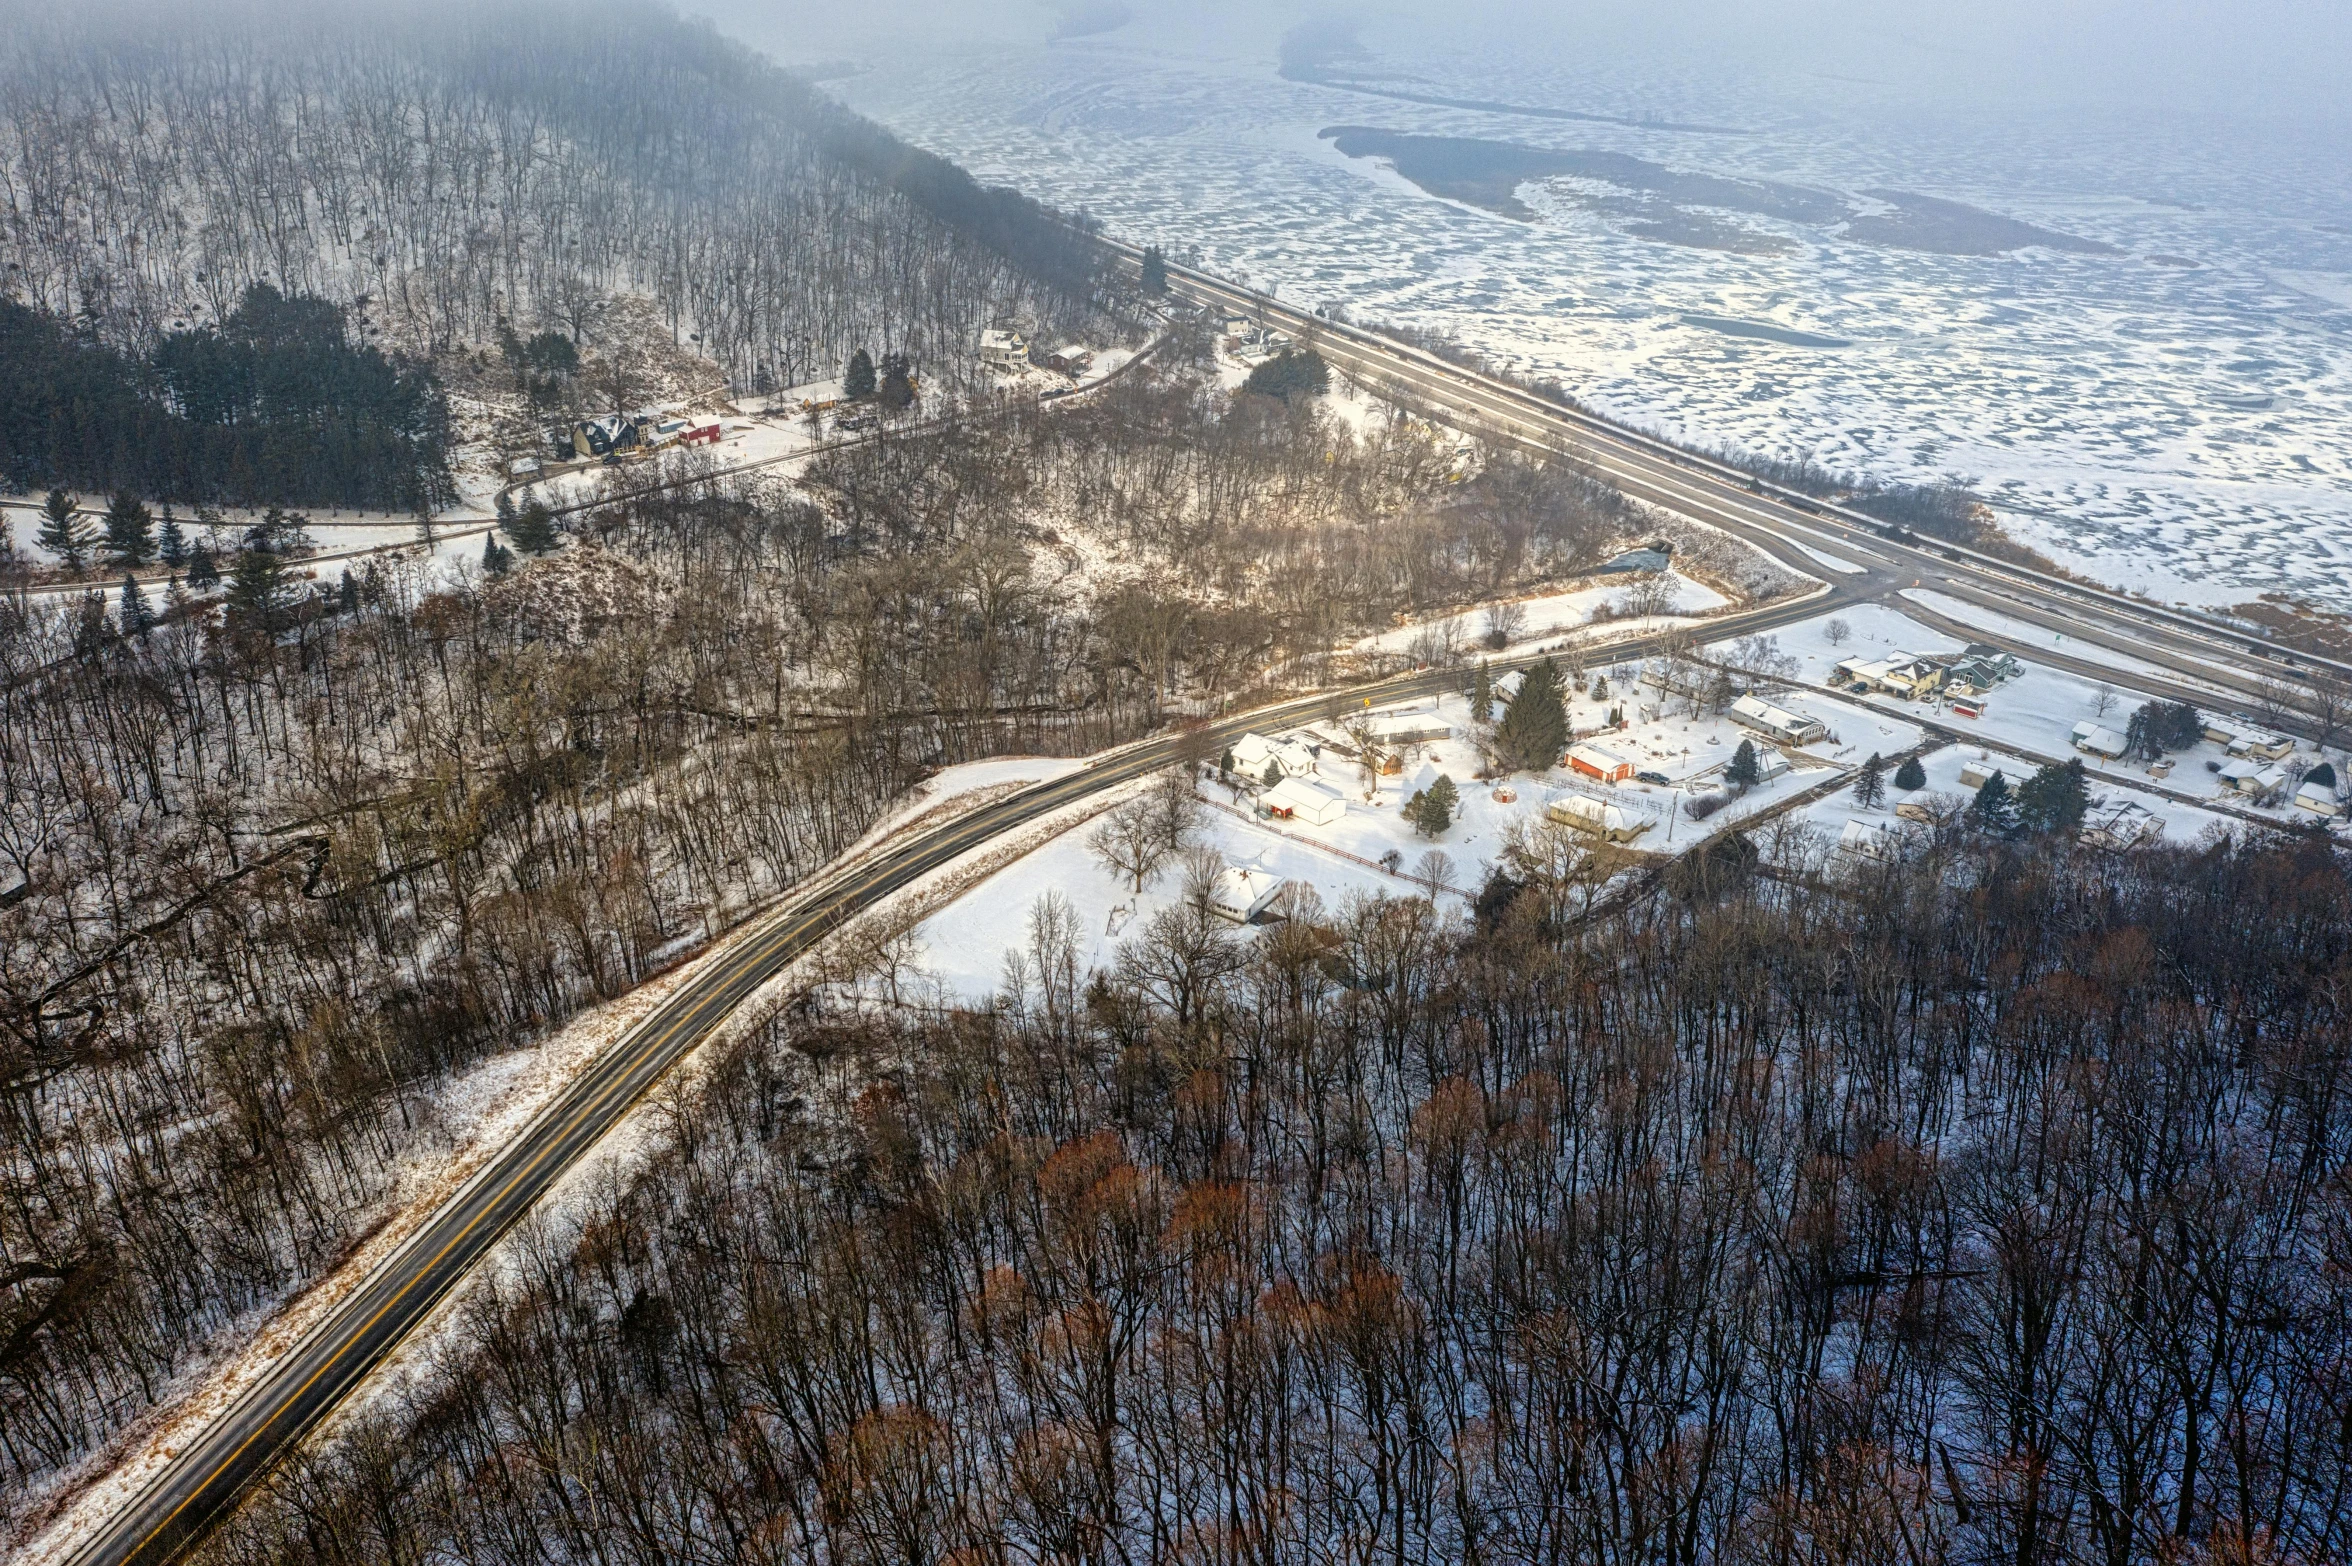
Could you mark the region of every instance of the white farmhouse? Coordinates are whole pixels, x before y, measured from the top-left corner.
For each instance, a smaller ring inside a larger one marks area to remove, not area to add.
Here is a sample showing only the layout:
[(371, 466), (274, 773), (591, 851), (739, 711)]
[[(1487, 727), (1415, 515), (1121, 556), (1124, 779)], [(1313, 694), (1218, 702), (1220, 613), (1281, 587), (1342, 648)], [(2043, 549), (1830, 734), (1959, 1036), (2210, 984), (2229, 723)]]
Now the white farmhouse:
[(1273, 739), (1254, 733), (1245, 733), (1231, 748), (1233, 770), (1253, 782), (1264, 782), (1270, 763), (1282, 778), (1306, 777), (1318, 773), (1316, 753), (1313, 748), (1294, 738)]
[(984, 366), (1002, 373), (1017, 373), (1027, 366), (1028, 344), (1017, 330), (1000, 328), (986, 331), (981, 335), (979, 355)]
[(1220, 871), (1213, 882), (1210, 895), (1210, 907), (1213, 912), (1238, 924), (1249, 924), (1267, 909), (1279, 894), (1284, 883), (1278, 878), (1265, 871), (1244, 867), (1227, 867)]

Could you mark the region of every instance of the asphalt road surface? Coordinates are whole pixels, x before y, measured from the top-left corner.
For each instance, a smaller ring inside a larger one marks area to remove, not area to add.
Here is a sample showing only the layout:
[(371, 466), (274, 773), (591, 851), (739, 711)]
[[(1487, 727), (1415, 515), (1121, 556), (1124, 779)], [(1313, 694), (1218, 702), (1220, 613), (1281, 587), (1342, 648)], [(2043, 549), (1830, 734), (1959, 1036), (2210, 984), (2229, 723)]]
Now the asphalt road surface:
[[(1250, 729), (1295, 724), (1364, 701), (1393, 702), (1462, 688), (1461, 670), (1408, 673), (1339, 694), (1325, 693), (1217, 720), (1195, 735), (1171, 735), (1119, 749), (1062, 778), (1025, 789), (814, 882), (720, 951), (704, 972), (603, 1055), (347, 1299), (330, 1312), (70, 1558), (76, 1566), (158, 1566), (199, 1538), (282, 1455), (370, 1374), (564, 1174), (670, 1069), (769, 979), (859, 912), (974, 849), (1053, 812), (1167, 766), (1191, 743), (1213, 754)], [(1833, 585), (1831, 592), (1709, 621), (1710, 637), (1765, 631), (1828, 611), (1849, 597)], [(1661, 638), (1645, 637), (1609, 645), (1609, 658), (1631, 660), (1654, 654)], [(1533, 653), (1496, 662), (1497, 672), (1536, 661)]]
[[(203, 1534), (271, 1465), (369, 1375), (561, 1177), (679, 1060), (764, 983), (855, 914), (975, 848), (1050, 813), (1170, 764), (1190, 742), (1214, 753), (1246, 730), (1303, 721), (1343, 705), (1400, 700), (1458, 687), (1459, 671), (1404, 675), (1338, 695), (1325, 693), (1217, 721), (1198, 736), (1170, 736), (1117, 750), (1066, 777), (1021, 791), (809, 884), (778, 911), (723, 947), (704, 972), (606, 1053), (341, 1304), (329, 1313), (71, 1557), (76, 1566), (158, 1566)], [(1178, 293), (1316, 334), (1319, 349), (1341, 370), (1395, 386), (1467, 428), (1528, 450), (1564, 451), (1634, 497), (1731, 532), (1798, 571), (1828, 580), (1826, 592), (1708, 622), (1709, 640), (1769, 630), (1855, 603), (1923, 586), (2118, 651), (2179, 676), (2167, 693), (2193, 699), (2210, 688), (2257, 696), (2267, 684), (2323, 661), (2291, 663), (2247, 633), (1931, 545), (1885, 538), (1875, 526), (1754, 488), (1742, 477), (1409, 349), (1302, 315), (1199, 274), (1170, 269)], [(1633, 660), (1656, 651), (1657, 637), (1613, 645), (1610, 657)], [(1851, 562), (1853, 572), (1827, 570), (1808, 548)]]
[[(1394, 340), (1301, 312), (1213, 277), (1170, 264), (1170, 288), (1177, 297), (1263, 321), (1313, 345), (1337, 369), (1432, 409), (1460, 428), (1519, 449), (1563, 454), (1634, 498), (1721, 529), (1809, 575), (1835, 577), (1854, 599), (1892, 598), (1906, 588), (1929, 589), (2163, 668), (2208, 687), (2201, 699), (2210, 707), (2214, 689), (2257, 703), (2277, 684), (2301, 685), (2314, 670), (2352, 680), (2352, 664), (2279, 647), (2265, 636), (2217, 620), (2042, 573), (1928, 539), (1895, 537), (1881, 524), (1739, 473), (1709, 459), (1471, 371)], [(1832, 571), (1808, 550), (1842, 559), (1859, 569), (1848, 574)], [(1971, 638), (2002, 646), (1999, 634), (1973, 631)]]

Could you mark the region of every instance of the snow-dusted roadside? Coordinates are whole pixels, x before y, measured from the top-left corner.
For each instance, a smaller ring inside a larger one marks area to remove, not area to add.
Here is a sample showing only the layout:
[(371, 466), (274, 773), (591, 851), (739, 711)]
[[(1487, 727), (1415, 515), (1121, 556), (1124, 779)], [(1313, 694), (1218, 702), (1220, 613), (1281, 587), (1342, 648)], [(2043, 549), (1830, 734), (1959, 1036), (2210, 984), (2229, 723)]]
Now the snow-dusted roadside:
[(66, 1559), (74, 1545), (176, 1453), (179, 1444), (247, 1391), (274, 1360), (361, 1285), (580, 1073), (724, 949), (725, 942), (611, 1002), (587, 1012), (539, 1042), (483, 1062), (410, 1104), (418, 1120), (413, 1144), (401, 1161), (391, 1196), (357, 1223), (360, 1238), (334, 1270), (220, 1328), (209, 1351), (191, 1358), (162, 1397), (109, 1441), (49, 1478), (46, 1494), (28, 1498), (18, 1534), (2, 1543), (23, 1550), (15, 1559), (24, 1566)]
[[(533, 1237), (568, 1247), (604, 1192), (633, 1179), (655, 1148), (671, 1107), (724, 1053), (725, 1046), (769, 1021), (792, 1000), (816, 985), (841, 982), (871, 953), (966, 897), (1001, 870), (1035, 855), (1144, 788), (1148, 778), (1080, 800), (1012, 834), (977, 847), (856, 916), (745, 999), (727, 1021), (680, 1061), (658, 1090), (639, 1103), (544, 1196), (528, 1220), (490, 1252), (479, 1270), (326, 1421), (312, 1440), (331, 1439), (352, 1421), (429, 1385), (463, 1301), (511, 1283), (516, 1260)], [(981, 806), (1011, 780), (988, 775), (1014, 767), (1061, 766), (1065, 772), (1084, 764), (1031, 761), (980, 763), (949, 769), (932, 782), (946, 784), (941, 802), (919, 812), (928, 826), (944, 804), (960, 804), (954, 815)], [(880, 839), (871, 839), (836, 862), (838, 869), (874, 852)], [(731, 941), (754, 933), (748, 924)], [(878, 826), (884, 837), (901, 834)]]
[[(223, 1328), (215, 1351), (190, 1362), (163, 1398), (109, 1442), (51, 1479), (47, 1495), (30, 1501), (17, 1536), (4, 1541), (16, 1566), (56, 1566), (176, 1454), (181, 1444), (251, 1388), (280, 1357), (358, 1288), (595, 1060), (694, 978), (790, 910), (773, 905), (681, 965), (567, 1025), (540, 1043), (484, 1063), (416, 1103), (421, 1119), (416, 1145), (403, 1160), (395, 1194), (361, 1225), (364, 1237), (332, 1272)], [(690, 1086), (720, 1044), (768, 1020), (789, 998), (841, 971), (844, 955), (870, 951), (960, 898), (990, 876), (1120, 802), (1133, 788), (1107, 790), (970, 852), (863, 913), (761, 987), (722, 1027), (680, 1063), (664, 1090)], [(880, 851), (892, 840), (974, 810), (1013, 790), (1076, 770), (1082, 761), (1017, 757), (947, 769), (914, 791), (810, 886)], [(665, 1111), (663, 1093), (642, 1102), (544, 1198), (530, 1224), (564, 1226), (611, 1182), (627, 1178), (648, 1152)], [(455, 1300), (499, 1281), (515, 1246), (510, 1238), (323, 1430), (405, 1389), (428, 1368)]]

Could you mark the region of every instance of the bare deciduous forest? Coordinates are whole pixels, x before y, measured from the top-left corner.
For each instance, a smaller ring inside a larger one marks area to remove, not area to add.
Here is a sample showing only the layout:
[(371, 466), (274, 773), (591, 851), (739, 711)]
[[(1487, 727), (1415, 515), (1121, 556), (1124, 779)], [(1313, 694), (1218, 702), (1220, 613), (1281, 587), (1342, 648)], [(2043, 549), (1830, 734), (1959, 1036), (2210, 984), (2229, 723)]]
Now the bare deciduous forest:
[(2342, 1560), (2352, 1545), (2352, 1187), (2347, 1187), (2342, 976), (2352, 937), (2352, 885), (2325, 847), (2267, 846), (2041, 858), (1979, 843), (1847, 885), (1803, 886), (1717, 874), (1577, 928), (1547, 884), (1491, 888), (1480, 928), (1445, 927), (1422, 900), (1355, 903), (1244, 940), (1206, 911), (1204, 885), (1145, 929), (1114, 973), (1077, 972), (1066, 910), (1041, 902), (994, 1007), (955, 1015), (786, 1015), (738, 1049), (671, 1128), (644, 1176), (595, 1205), (575, 1246), (534, 1235), (505, 1296), (477, 1295), (421, 1386), (283, 1472), (205, 1554), (212, 1563), (662, 1561), (2065, 1562)]
[[(2279, 840), (2104, 855), (1948, 833), (1925, 856), (1855, 878), (1761, 871), (1738, 846), (1596, 906), (1614, 852), (1519, 856), (1458, 923), (1420, 899), (1289, 905), (1290, 922), (1244, 937), (1210, 914), (1205, 866), (1104, 973), (1080, 972), (1069, 907), (1041, 902), (993, 1004), (956, 1013), (809, 999), (729, 1046), (579, 1233), (526, 1233), (508, 1284), (467, 1298), (423, 1378), (306, 1450), (205, 1548), (215, 1566), (300, 1562), (1772, 1562), (2236, 1563), (2352, 1560), (2352, 1193), (2343, 1092), (2352, 884), (2324, 842)], [(618, 471), (547, 556), (495, 575), (382, 558), (328, 582), (258, 529), (215, 598), (36, 598), (22, 555), (0, 549), (0, 1530), (18, 1529), (61, 1475), (356, 1242), (442, 1127), (451, 1079), (642, 983), (833, 859), (930, 768), (996, 754), (1089, 752), (1248, 696), (1342, 676), (1353, 637), (1564, 580), (1649, 537), (1735, 597), (1785, 591), (1785, 574), (1554, 463), (1458, 456), (1429, 426), (1220, 390), (1203, 325), (1177, 322), (1131, 374), (1050, 406), (985, 403), (821, 454), (787, 482), (674, 460), (661, 491)], [(697, 23), (596, 3), (202, 18), (132, 8), (23, 18), (0, 47), (0, 245), (19, 338), (141, 362), (249, 306), (293, 309), (360, 359), (432, 448), (384, 493), (438, 492), (441, 363), (511, 380), (523, 332), (615, 345), (630, 330), (755, 390), (831, 373), (866, 346), (967, 391), (988, 321), (1140, 331), (1076, 225), (897, 142)]]
[(500, 323), (550, 325), (573, 333), (615, 292), (659, 299), (669, 324), (747, 389), (835, 373), (857, 346), (903, 351), (947, 378), (965, 374), (974, 333), (1010, 310), (1048, 320), (1089, 320), (1098, 304), (1092, 246), (1032, 201), (989, 189), (839, 108), (806, 84), (660, 6), (589, 3), (324, 7), (301, 11), (123, 4), (16, 12), (0, 49), (0, 250), (12, 296), (132, 347), (230, 314), (254, 282), (357, 306), (361, 334), (425, 356), (491, 342)]
[[(1252, 684), (1266, 667), (1390, 615), (1558, 572), (1607, 548), (1633, 520), (1613, 498), (1572, 473), (1499, 464), (1465, 485), (1446, 483), (1421, 434), (1359, 443), (1319, 418), (1227, 399), (1174, 370), (1121, 383), (1097, 406), (1009, 410), (836, 453), (798, 484), (710, 479), (591, 507), (565, 550), (510, 577), (453, 585), (393, 561), (327, 584), (259, 548), (237, 556), (224, 603), (180, 602), (151, 630), (125, 624), (106, 599), (7, 599), (0, 628), (0, 944), (5, 950), (6, 1211), (0, 1213), (0, 1460), (14, 1494), (69, 1461), (145, 1404), (230, 1321), (320, 1271), (378, 1210), (446, 1075), (631, 987), (835, 855), (926, 768), (991, 754), (1095, 750)], [(1074, 512), (1153, 559), (1221, 562), (1194, 592), (1072, 572), (1047, 517)], [(1284, 586), (1322, 573), (1322, 601)]]

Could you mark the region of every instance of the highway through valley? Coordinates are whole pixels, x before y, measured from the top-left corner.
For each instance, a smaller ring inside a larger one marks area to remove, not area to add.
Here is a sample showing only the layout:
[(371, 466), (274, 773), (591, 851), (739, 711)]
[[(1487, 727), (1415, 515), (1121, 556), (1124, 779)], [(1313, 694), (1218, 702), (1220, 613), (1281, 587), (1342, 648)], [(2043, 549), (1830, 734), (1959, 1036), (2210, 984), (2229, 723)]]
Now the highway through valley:
[[(373, 1272), (284, 1351), (200, 1433), (189, 1439), (67, 1558), (76, 1566), (159, 1566), (194, 1542), (376, 1369), (564, 1175), (670, 1070), (766, 983), (853, 917), (988, 843), (1179, 761), (1191, 745), (1212, 756), (1246, 730), (1296, 724), (1366, 700), (1390, 702), (1459, 687), (1459, 671), (1422, 671), (1222, 718), (1196, 733), (1161, 737), (1107, 753), (1077, 771), (912, 833), (813, 879), (772, 912), (721, 943), (680, 990), (603, 1054)], [(2210, 705), (2215, 689), (2255, 699), (2280, 678), (2352, 672), (2309, 657), (2292, 664), (2245, 631), (1924, 542), (1889, 538), (1873, 523), (1749, 481), (1745, 476), (1389, 340), (1302, 314), (1200, 274), (1170, 267), (1174, 291), (1207, 306), (1247, 311), (1312, 339), (1334, 366), (1375, 386), (1391, 386), (1444, 421), (1503, 444), (1568, 455), (1635, 498), (1728, 532), (1827, 586), (1821, 591), (1708, 621), (1703, 632), (1711, 641), (1770, 630), (1918, 586), (2126, 654), (2153, 674), (2117, 682)], [(1606, 657), (1629, 660), (1655, 653), (1663, 638), (1649, 635), (1610, 645)], [(1532, 655), (1497, 662), (1498, 669), (1531, 663)], [(2036, 646), (2034, 660), (2067, 664)]]
[[(2279, 646), (2258, 632), (2209, 616), (2164, 606), (1889, 528), (1875, 520), (1739, 472), (1725, 464), (1461, 366), (1390, 337), (1304, 312), (1207, 274), (1169, 264), (1170, 292), (1179, 299), (1274, 326), (1320, 352), (1333, 368), (1469, 434), (1525, 452), (1563, 455), (1634, 499), (1726, 532), (1805, 574), (1834, 580), (1855, 599), (1885, 599), (1909, 614), (1917, 606), (1898, 597), (1904, 590), (1925, 589), (2118, 654), (2151, 669), (2151, 679), (2117, 678), (2117, 682), (2214, 706), (2216, 692), (2255, 705), (2317, 678), (2352, 681), (2352, 664)], [(1973, 638), (2077, 669), (2099, 668), (2006, 640), (1998, 631), (1976, 630)], [(1132, 247), (1113, 246), (1132, 261), (1141, 257)]]
[[(67, 1558), (76, 1566), (160, 1566), (200, 1537), (284, 1454), (359, 1386), (565, 1174), (671, 1069), (767, 982), (855, 916), (973, 851), (1055, 813), (1166, 768), (1192, 748), (1212, 756), (1249, 730), (1296, 725), (1363, 701), (1391, 702), (1460, 689), (1460, 670), (1415, 671), (1336, 694), (1326, 692), (1219, 719), (1197, 731), (1163, 736), (1106, 753), (1068, 776), (1024, 789), (821, 875), (773, 911), (722, 942), (690, 982), (596, 1060), (508, 1146), (272, 1365)], [(1763, 632), (1826, 612), (1850, 597), (1834, 584), (1831, 591), (1709, 621), (1711, 637)], [(1609, 658), (1631, 660), (1654, 654), (1663, 639), (1646, 636), (1608, 645)], [(1496, 662), (1497, 672), (1536, 661), (1530, 654)]]

